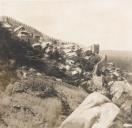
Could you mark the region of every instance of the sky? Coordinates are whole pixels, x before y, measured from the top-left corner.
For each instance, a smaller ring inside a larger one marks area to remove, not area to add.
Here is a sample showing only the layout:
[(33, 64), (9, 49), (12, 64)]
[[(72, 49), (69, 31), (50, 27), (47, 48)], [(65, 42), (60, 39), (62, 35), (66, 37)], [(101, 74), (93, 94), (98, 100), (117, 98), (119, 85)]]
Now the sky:
[(22, 22), (32, 26), (44, 33), (52, 37), (66, 41), (76, 42), (77, 43), (84, 47), (86, 47), (94, 43), (100, 44), (102, 50), (123, 50), (128, 51), (126, 50), (132, 51), (132, 0), (0, 0), (0, 15), (10, 16)]

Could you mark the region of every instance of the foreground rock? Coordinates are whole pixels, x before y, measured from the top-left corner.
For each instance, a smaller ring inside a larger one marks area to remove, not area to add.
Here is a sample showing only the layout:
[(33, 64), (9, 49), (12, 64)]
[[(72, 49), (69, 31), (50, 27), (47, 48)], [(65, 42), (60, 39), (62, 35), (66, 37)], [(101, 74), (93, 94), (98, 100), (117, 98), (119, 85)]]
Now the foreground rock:
[(96, 92), (90, 94), (76, 110), (63, 122), (60, 128), (109, 128), (112, 124), (112, 123), (116, 117), (119, 113), (120, 109), (114, 104), (106, 97)]

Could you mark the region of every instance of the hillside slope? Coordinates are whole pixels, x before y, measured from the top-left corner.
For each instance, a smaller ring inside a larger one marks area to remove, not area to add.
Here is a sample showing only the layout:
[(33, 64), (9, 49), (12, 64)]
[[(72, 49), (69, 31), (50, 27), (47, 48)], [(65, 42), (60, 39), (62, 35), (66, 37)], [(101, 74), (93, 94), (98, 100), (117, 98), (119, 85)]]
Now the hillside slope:
[(121, 109), (121, 114), (124, 112), (125, 114), (121, 116), (122, 123), (132, 123), (131, 117), (132, 113), (131, 108), (132, 103), (131, 100), (132, 88), (127, 82), (123, 72), (117, 68), (111, 63), (106, 63), (106, 57), (99, 54), (99, 45), (94, 45), (89, 49), (83, 49), (75, 43), (65, 42), (55, 39), (47, 37), (39, 32), (35, 29), (12, 19), (7, 17), (3, 17), (6, 18), (0, 22), (0, 93), (0, 127), (5, 128), (50, 128), (58, 128), (64, 119), (76, 109), (77, 107), (85, 98), (90, 93), (97, 91), (108, 97), (109, 99)]
[[(87, 92), (80, 88), (74, 87), (80, 84), (73, 81), (81, 79), (77, 75), (74, 79), (74, 75), (70, 70), (70, 76), (68, 76), (65, 70), (60, 68), (62, 67), (60, 65), (64, 66), (67, 65), (71, 67), (76, 64), (69, 64), (70, 63), (77, 59), (76, 51), (70, 52), (71, 53), (66, 53), (67, 50), (72, 51), (70, 46), (74, 46), (76, 48), (71, 48), (76, 50), (79, 49), (78, 45), (62, 43), (57, 44), (54, 42), (50, 42), (52, 47), (63, 47), (67, 46), (67, 49), (63, 49), (63, 53), (61, 57), (68, 58), (69, 62), (65, 65), (65, 60), (59, 60), (59, 57), (52, 57), (53, 53), (50, 57), (49, 53), (44, 53), (42, 49), (37, 49), (33, 47), (31, 43), (26, 40), (24, 40), (17, 36), (17, 35), (11, 30), (15, 28), (11, 26), (11, 29), (5, 26), (5, 22), (1, 22), (0, 27), (0, 71), (0, 90), (1, 94), (0, 99), (1, 99), (0, 106), (1, 109), (0, 114), (0, 127), (5, 128), (9, 127), (14, 128), (18, 128), (16, 127), (23, 128), (34, 128), (38, 127), (39, 128), (44, 127), (51, 128), (51, 127), (55, 128), (59, 127), (62, 121), (81, 103), (88, 94)], [(92, 71), (92, 69), (88, 69), (86, 70)], [(73, 83), (74, 86), (70, 84), (67, 83)], [(94, 54), (93, 57), (97, 57)], [(70, 54), (74, 53), (73, 56)], [(95, 65), (98, 60), (96, 60)]]

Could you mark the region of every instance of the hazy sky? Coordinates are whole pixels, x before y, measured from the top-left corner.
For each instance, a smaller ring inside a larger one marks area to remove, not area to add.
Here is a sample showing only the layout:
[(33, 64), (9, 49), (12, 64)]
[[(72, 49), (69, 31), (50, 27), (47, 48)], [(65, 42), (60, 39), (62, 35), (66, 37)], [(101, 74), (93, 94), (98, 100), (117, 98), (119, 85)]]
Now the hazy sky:
[(47, 34), (56, 38), (68, 41), (78, 42), (84, 46), (88, 46), (88, 45), (93, 43), (97, 43), (101, 44), (102, 49), (125, 50), (132, 50), (132, 0), (0, 0), (0, 15), (10, 16), (30, 25)]

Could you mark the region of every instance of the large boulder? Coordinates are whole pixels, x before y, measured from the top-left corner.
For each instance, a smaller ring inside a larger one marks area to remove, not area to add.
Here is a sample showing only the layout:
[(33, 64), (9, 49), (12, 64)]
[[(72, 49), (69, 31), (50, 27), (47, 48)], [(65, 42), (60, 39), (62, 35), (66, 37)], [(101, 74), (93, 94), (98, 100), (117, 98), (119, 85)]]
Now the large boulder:
[(61, 128), (107, 128), (112, 125), (112, 123), (118, 114), (120, 110), (116, 105), (111, 102), (108, 98), (97, 92), (93, 92), (95, 93), (90, 94), (76, 110), (64, 121), (60, 127)]
[(112, 101), (117, 104), (117, 105), (121, 107), (122, 106), (123, 108), (123, 105), (127, 103), (128, 104), (127, 102), (129, 101), (129, 105), (131, 103), (130, 107), (132, 104), (132, 86), (125, 80), (123, 81), (115, 81), (112, 85), (110, 89), (110, 92), (112, 96)]
[(125, 80), (123, 81), (115, 81), (111, 87), (110, 90), (110, 95), (112, 96), (112, 100), (115, 104), (119, 106), (121, 110), (121, 117), (123, 121), (123, 123), (127, 123), (130, 124), (128, 123), (132, 124), (132, 86)]

